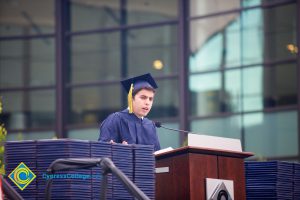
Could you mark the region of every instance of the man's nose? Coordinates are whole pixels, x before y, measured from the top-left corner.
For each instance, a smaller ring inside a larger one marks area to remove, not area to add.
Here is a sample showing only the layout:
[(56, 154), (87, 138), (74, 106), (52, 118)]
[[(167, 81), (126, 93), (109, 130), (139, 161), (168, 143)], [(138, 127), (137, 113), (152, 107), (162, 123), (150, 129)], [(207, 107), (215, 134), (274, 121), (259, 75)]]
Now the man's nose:
[(148, 99), (147, 98), (145, 102), (148, 106), (150, 104), (150, 100)]

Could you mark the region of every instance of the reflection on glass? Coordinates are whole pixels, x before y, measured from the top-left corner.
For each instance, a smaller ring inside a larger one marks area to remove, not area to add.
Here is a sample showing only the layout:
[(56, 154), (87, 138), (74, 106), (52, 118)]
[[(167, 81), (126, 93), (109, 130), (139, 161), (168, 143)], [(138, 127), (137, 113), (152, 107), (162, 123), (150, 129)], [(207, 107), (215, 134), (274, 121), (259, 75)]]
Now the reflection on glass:
[(285, 59), (296, 58), (298, 50), (296, 44), (296, 7), (294, 3), (289, 5), (264, 9), (251, 9), (243, 11), (241, 16), (237, 14), (224, 15), (220, 17), (210, 17), (191, 21), (190, 48), (190, 72), (194, 72), (218, 69), (221, 67), (233, 67), (243, 65), (248, 65)]
[(100, 124), (101, 121), (105, 119), (108, 115), (112, 113), (126, 108), (121, 106), (122, 99), (121, 94), (120, 85), (102, 86), (97, 86), (85, 88), (75, 88), (71, 90), (71, 97), (69, 119), (69, 123), (90, 124)]
[[(118, 0), (103, 1), (93, 0), (72, 0), (71, 7), (71, 31), (105, 28), (124, 25), (128, 25), (146, 23), (159, 22), (169, 20), (177, 19), (177, 0), (163, 0), (165, 1), (155, 0), (138, 1), (132, 0), (124, 1), (122, 2)], [(125, 3), (123, 4), (124, 10), (121, 10), (121, 3)]]
[(9, 87), (32, 86), (51, 85), (55, 83), (55, 57), (54, 53), (55, 45), (53, 38), (45, 38), (41, 39), (23, 40), (1, 41), (0, 44), (0, 88)]
[(121, 57), (120, 50), (120, 41), (119, 32), (115, 32), (113, 33), (95, 34), (84, 36), (76, 36), (72, 37), (71, 62), (71, 81), (75, 83), (79, 83), (91, 81), (106, 80), (111, 80), (120, 79), (121, 75), (121, 68), (120, 61)]
[[(173, 131), (164, 129), (162, 128), (158, 128), (157, 131), (160, 143), (162, 149), (165, 148), (171, 147), (175, 149), (176, 148), (178, 148), (182, 146), (182, 144), (180, 144), (180, 133), (178, 132)], [(178, 123), (164, 123), (164, 126), (169, 127), (167, 128), (179, 129), (179, 127)]]
[(1, 57), (0, 62), (0, 86), (1, 88), (8, 87), (13, 87), (22, 86), (24, 83), (25, 77), (23, 70), (23, 64), (24, 66), (23, 58), (24, 52), (23, 47), (25, 42), (23, 41), (17, 40), (15, 41), (1, 41), (0, 44), (0, 53)]
[(246, 7), (257, 6), (263, 4), (274, 4), (279, 3), (279, 4), (283, 2), (282, 0), (242, 0), (241, 3), (242, 3), (242, 7)]
[(152, 22), (157, 22), (174, 19), (177, 19), (177, 15), (178, 7), (177, 5), (178, 1), (176, 0), (163, 0), (165, 1), (157, 0), (148, 0), (140, 1), (132, 0), (128, 0), (127, 3), (127, 14), (128, 18), (127, 20), (128, 24), (136, 24)]
[(264, 68), (264, 107), (268, 108), (269, 107), (273, 107), (289, 105), (297, 105), (297, 67), (296, 63), (293, 64), (278, 65), (268, 68)]
[(296, 58), (298, 54), (294, 51), (290, 51), (292, 50), (288, 47), (291, 45), (295, 46), (297, 43), (297, 36), (296, 32), (297, 24), (297, 7), (296, 3), (288, 5), (285, 6), (275, 7), (271, 9), (265, 9), (264, 14), (263, 21), (264, 19), (264, 35), (265, 39), (264, 48), (265, 60), (270, 61), (279, 60), (283, 59)]
[[(242, 6), (245, 7), (256, 6), (261, 4), (262, 0), (242, 0)], [(273, 2), (276, 0), (272, 0)], [(263, 1), (266, 2), (266, 0)]]
[(190, 15), (193, 16), (198, 16), (205, 15), (213, 13), (221, 12), (240, 8), (240, 0), (225, 0), (227, 1), (221, 0), (200, 0), (202, 1), (196, 0), (191, 0), (190, 3)]
[(258, 113), (248, 114), (244, 116), (245, 132), (245, 151), (254, 152), (256, 158), (276, 157), (289, 156), (294, 156), (298, 155), (298, 137), (297, 118), (297, 114), (296, 110), (291, 112), (267, 113)]
[(2, 96), (3, 102), (3, 120), (5, 125), (7, 129), (24, 129), (29, 128), (52, 127), (55, 122), (55, 94), (53, 90), (39, 90), (41, 91), (19, 92), (11, 92), (1, 93), (0, 96)]
[(220, 112), (239, 112), (243, 110), (245, 112), (250, 111), (261, 110), (265, 108), (269, 108), (292, 105), (297, 105), (297, 72), (296, 63), (291, 64), (268, 66), (257, 66), (241, 69), (229, 70), (224, 72), (224, 78), (221, 72), (206, 73), (191, 76), (189, 84), (191, 105), (190, 112), (191, 115), (201, 116), (208, 115)]
[(241, 139), (241, 116), (237, 115), (239, 116), (235, 116), (224, 118), (204, 119), (199, 120), (195, 120), (191, 122), (191, 128), (192, 132), (202, 134), (216, 136), (232, 138)]
[(291, 58), (296, 58), (296, 53), (290, 50), (289, 45), (296, 45), (296, 7), (294, 3), (289, 5), (269, 8), (264, 10), (258, 9), (247, 10), (242, 12), (242, 38), (243, 54), (242, 56), (243, 64), (249, 64), (258, 63), (266, 61), (272, 61)]
[[(178, 51), (177, 42), (177, 26), (173, 25), (166, 26), (161, 26), (153, 28), (141, 29), (133, 30), (128, 32), (127, 35), (126, 46), (123, 46), (124, 50), (128, 52), (128, 73), (130, 77), (137, 74), (143, 74), (146, 72), (150, 72), (153, 76), (158, 75), (174, 73), (178, 71), (178, 62), (177, 55)], [(156, 64), (155, 66), (155, 62), (160, 62), (160, 67)], [(124, 65), (121, 66), (124, 67)]]
[(255, 63), (259, 63), (263, 62), (263, 47), (265, 41), (264, 40), (264, 30), (263, 15), (263, 11), (260, 9), (256, 9), (252, 10), (247, 10), (242, 12), (242, 21), (241, 19), (242, 27), (242, 63), (245, 65)]
[[(30, 85), (33, 86), (46, 85), (50, 85), (55, 84), (55, 43), (53, 39), (47, 38), (43, 38), (45, 39), (40, 39), (32, 40), (30, 48), (31, 52), (31, 55), (30, 60), (31, 64), (29, 68), (30, 72)], [(27, 56), (28, 52), (26, 52)]]
[(7, 141), (15, 141), (28, 140), (32, 140), (49, 139), (53, 139), (57, 138), (54, 131), (43, 131), (41, 132), (26, 132), (12, 133), (8, 133), (7, 136)]
[(54, 33), (54, 2), (56, 1), (48, 0), (41, 1), (37, 0), (28, 0), (18, 1), (9, 0), (5, 1), (0, 1), (0, 36), (19, 35), (39, 34), (50, 33)]
[(225, 105), (227, 105), (227, 111), (234, 112), (240, 112), (241, 110), (242, 101), (241, 100), (241, 75), (241, 70), (239, 69), (235, 70), (230, 70), (225, 73), (225, 93), (224, 97)]
[(77, 139), (85, 140), (98, 141), (99, 135), (99, 129), (95, 129), (89, 128), (91, 129), (84, 129), (72, 130), (68, 131), (68, 138)]
[(263, 71), (262, 67), (254, 67), (250, 68), (247, 68), (243, 70), (243, 85), (242, 89), (243, 99), (243, 109), (244, 111), (257, 110), (263, 109)]
[(120, 9), (119, 0), (100, 0), (102, 1), (96, 0), (71, 0), (71, 9), (70, 7), (71, 15), (71, 30), (73, 31), (93, 29), (111, 27), (120, 25), (121, 21), (120, 14)]
[(189, 82), (190, 98), (190, 111), (191, 115), (195, 115), (199, 116), (208, 115), (215, 113), (217, 113), (221, 111), (223, 107), (222, 97), (221, 78), (221, 73), (217, 72), (218, 73), (212, 73), (200, 75), (194, 75), (190, 76)]
[(263, 67), (255, 67), (243, 69), (243, 105), (244, 111), (259, 110), (265, 108), (269, 108), (281, 106), (292, 105), (297, 105), (297, 75), (296, 62), (295, 64), (275, 65), (276, 66), (261, 68)]
[(156, 91), (153, 105), (151, 110), (148, 116), (150, 119), (168, 117), (172, 118), (176, 118), (178, 116), (179, 108), (179, 90), (175, 88), (179, 88), (178, 82), (177, 80), (173, 80), (165, 79), (163, 80), (156, 80), (157, 84), (158, 84), (158, 88)]
[[(198, 20), (191, 21), (190, 46), (190, 72), (194, 72), (201, 71), (218, 69), (222, 66), (224, 67), (228, 67), (240, 65), (240, 29), (239, 14), (238, 13), (234, 14), (231, 14), (220, 17), (207, 18)], [(210, 25), (214, 23), (214, 26)]]

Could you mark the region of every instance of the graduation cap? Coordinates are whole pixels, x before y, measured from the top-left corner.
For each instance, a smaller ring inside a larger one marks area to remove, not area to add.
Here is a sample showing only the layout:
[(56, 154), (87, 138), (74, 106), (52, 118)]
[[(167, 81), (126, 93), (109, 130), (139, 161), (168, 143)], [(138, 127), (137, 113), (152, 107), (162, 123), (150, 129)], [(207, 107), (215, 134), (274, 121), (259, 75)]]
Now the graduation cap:
[(121, 83), (128, 94), (128, 99), (129, 113), (131, 113), (133, 112), (132, 103), (132, 93), (137, 90), (143, 88), (150, 88), (154, 89), (158, 88), (158, 87), (155, 81), (151, 75), (150, 73), (149, 73), (134, 77), (121, 81)]

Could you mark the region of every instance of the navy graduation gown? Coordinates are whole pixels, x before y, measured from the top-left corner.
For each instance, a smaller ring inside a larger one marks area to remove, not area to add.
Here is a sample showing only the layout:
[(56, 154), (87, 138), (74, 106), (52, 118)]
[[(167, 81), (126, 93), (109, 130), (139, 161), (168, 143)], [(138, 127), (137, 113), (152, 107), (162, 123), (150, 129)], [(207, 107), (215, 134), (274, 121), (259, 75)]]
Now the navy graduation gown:
[(100, 134), (99, 141), (108, 142), (112, 140), (117, 143), (121, 143), (125, 141), (129, 144), (135, 144), (154, 145), (154, 150), (156, 151), (160, 149), (160, 145), (157, 134), (155, 125), (152, 121), (146, 118), (140, 119), (136, 115), (132, 113), (130, 114), (126, 108), (125, 110), (111, 114), (103, 121), (100, 127)]

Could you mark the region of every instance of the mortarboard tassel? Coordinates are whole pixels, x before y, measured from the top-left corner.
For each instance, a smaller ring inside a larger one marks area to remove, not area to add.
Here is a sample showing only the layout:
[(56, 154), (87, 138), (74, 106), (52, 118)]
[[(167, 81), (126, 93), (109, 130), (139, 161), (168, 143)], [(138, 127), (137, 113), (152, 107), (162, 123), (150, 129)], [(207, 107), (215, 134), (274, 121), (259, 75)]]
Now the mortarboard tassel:
[(132, 98), (132, 94), (134, 87), (133, 89), (133, 84), (131, 84), (130, 89), (128, 93), (128, 101), (129, 113), (133, 113), (133, 109)]

